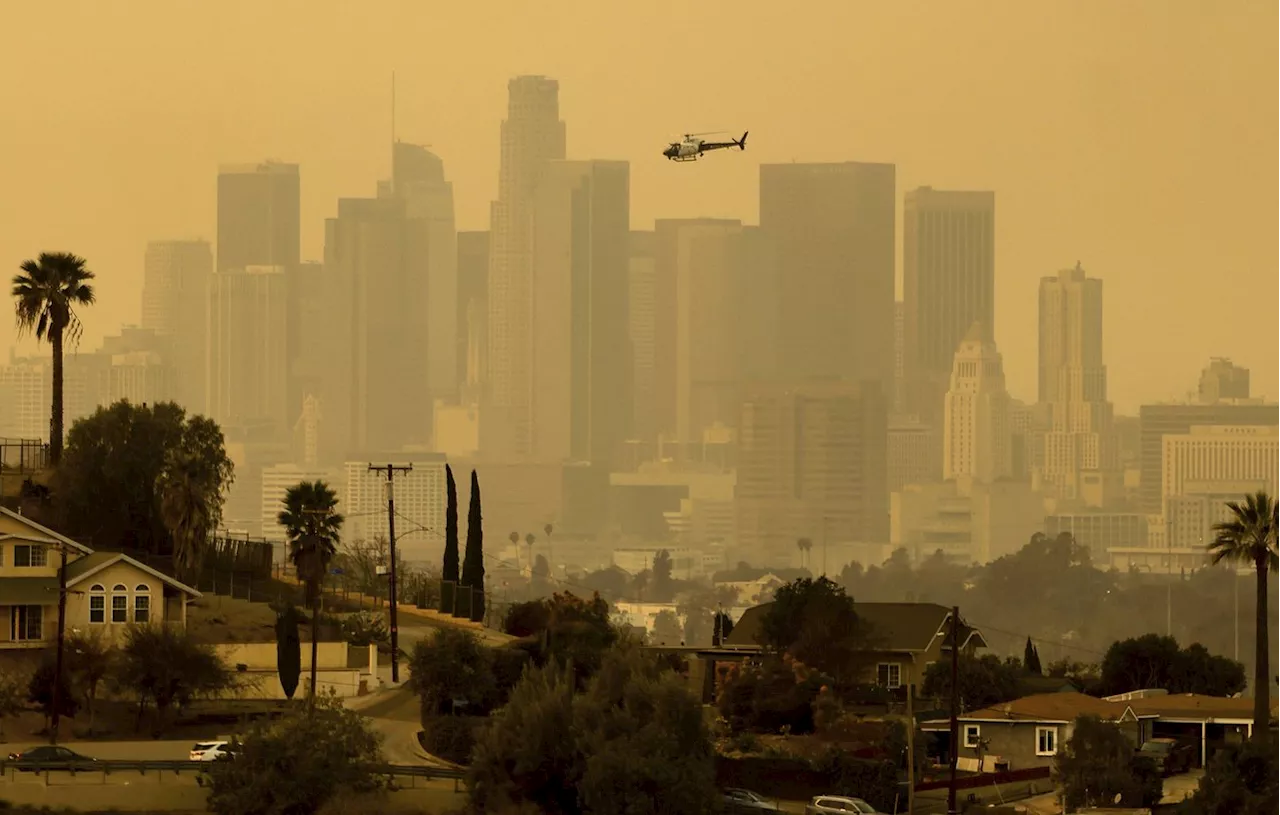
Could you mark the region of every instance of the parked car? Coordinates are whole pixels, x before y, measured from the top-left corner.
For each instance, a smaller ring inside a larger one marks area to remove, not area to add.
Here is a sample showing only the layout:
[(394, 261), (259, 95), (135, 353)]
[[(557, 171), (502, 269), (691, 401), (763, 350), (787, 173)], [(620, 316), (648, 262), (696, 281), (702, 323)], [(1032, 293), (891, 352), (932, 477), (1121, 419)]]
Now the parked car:
[(769, 801), (759, 794), (749, 790), (740, 788), (727, 788), (722, 791), (725, 810), (728, 815), (747, 815), (763, 811), (780, 811), (777, 803)]
[(1186, 772), (1192, 769), (1196, 759), (1194, 747), (1190, 744), (1170, 738), (1153, 738), (1144, 742), (1138, 751), (1138, 755), (1152, 759), (1164, 775), (1172, 775)]
[(805, 815), (884, 815), (862, 799), (851, 797), (826, 795), (814, 797), (805, 809)]
[(27, 772), (37, 771), (31, 767), (23, 767), (22, 764), (34, 764), (65, 763), (70, 765), (77, 764), (91, 764), (98, 760), (79, 754), (64, 747), (46, 745), (34, 747), (26, 751), (9, 753), (8, 760), (17, 764), (20, 771)]
[(191, 749), (189, 755), (189, 761), (208, 762), (218, 760), (231, 760), (237, 751), (236, 746), (227, 741), (197, 742)]

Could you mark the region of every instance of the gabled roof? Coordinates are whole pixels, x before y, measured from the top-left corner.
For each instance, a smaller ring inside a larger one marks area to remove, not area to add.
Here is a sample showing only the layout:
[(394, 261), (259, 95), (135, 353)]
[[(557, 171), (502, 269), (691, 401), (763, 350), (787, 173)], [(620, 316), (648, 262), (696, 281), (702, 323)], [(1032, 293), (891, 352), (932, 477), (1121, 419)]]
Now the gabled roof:
[[(1027, 696), (1019, 699), (966, 713), (958, 717), (960, 722), (979, 723), (1016, 722), (1042, 724), (1069, 724), (1082, 715), (1093, 715), (1107, 721), (1135, 720), (1139, 718), (1153, 718), (1152, 714), (1139, 714), (1124, 702), (1112, 702), (1076, 692), (1062, 692)], [(927, 725), (949, 725), (948, 719), (940, 719), (923, 723)]]
[(812, 578), (812, 573), (807, 569), (797, 569), (783, 568), (777, 569), (746, 567), (739, 567), (715, 572), (712, 577), (712, 583), (724, 583), (753, 582), (769, 575), (774, 576), (785, 582), (803, 578)]
[[(860, 619), (867, 622), (875, 650), (913, 652), (923, 652), (930, 648), (935, 639), (941, 639), (949, 645), (951, 609), (934, 603), (855, 603), (854, 608)], [(747, 609), (724, 642), (731, 647), (749, 647), (758, 645), (758, 638), (764, 618), (773, 604), (767, 603)], [(980, 632), (961, 620), (960, 627), (963, 647), (971, 642), (982, 647), (988, 645)]]
[(67, 583), (68, 587), (81, 583), (98, 573), (119, 562), (123, 562), (162, 581), (173, 588), (186, 593), (195, 599), (202, 596), (201, 592), (173, 578), (122, 553), (112, 552), (95, 552), (68, 565), (68, 574)]
[(28, 527), (36, 533), (33, 537), (4, 535), (0, 535), (0, 539), (16, 538), (27, 541), (53, 544), (58, 543), (66, 545), (84, 554), (90, 554), (93, 550), (89, 547), (70, 539), (34, 521), (29, 518), (0, 505), (0, 513)]

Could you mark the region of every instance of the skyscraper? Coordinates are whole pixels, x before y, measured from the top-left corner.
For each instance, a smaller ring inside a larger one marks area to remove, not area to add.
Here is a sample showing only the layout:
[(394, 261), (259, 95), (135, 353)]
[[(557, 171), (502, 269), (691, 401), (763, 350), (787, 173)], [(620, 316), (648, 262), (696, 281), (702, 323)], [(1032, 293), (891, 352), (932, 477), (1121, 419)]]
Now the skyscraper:
[(1230, 359), (1218, 357), (1211, 360), (1210, 364), (1203, 369), (1199, 381), (1198, 392), (1200, 404), (1212, 404), (1223, 400), (1240, 399), (1248, 399), (1250, 395), (1250, 370), (1236, 365)]
[(518, 76), (509, 82), (508, 116), (501, 126), (501, 158), (498, 200), (491, 204), (491, 236), (488, 296), (489, 315), (488, 372), (487, 395), (481, 422), (482, 450), (503, 457), (527, 457), (533, 454), (531, 403), (532, 380), (533, 202), (535, 189), (547, 162), (565, 159), (565, 128), (558, 111), (558, 81), (540, 76)]
[(994, 341), (994, 192), (941, 191), (923, 187), (906, 193), (904, 204), (904, 238), (903, 247), (904, 295), (903, 306), (904, 372), (908, 382), (908, 410), (928, 423), (939, 419), (957, 348), (973, 323), (980, 323)]
[(657, 269), (655, 231), (632, 231), (629, 240), (629, 294), (628, 298), (629, 334), (632, 352), (632, 381), (633, 403), (632, 440), (651, 449), (658, 438), (658, 427), (656, 385), (657, 308), (656, 295)]
[(546, 164), (535, 195), (532, 310), (531, 315), (531, 446), (527, 454), (541, 460), (573, 460), (604, 464), (614, 463), (630, 435), (632, 389), (629, 299), (629, 164), (615, 161), (553, 161)]
[(267, 428), (272, 435), (281, 436), (288, 426), (287, 398), (288, 378), (287, 351), (287, 275), (284, 266), (250, 266), (243, 269), (220, 270), (212, 276), (209, 312), (209, 413), (221, 424), (249, 428)]
[(151, 330), (163, 342), (173, 368), (175, 397), (188, 411), (202, 413), (207, 411), (208, 311), (213, 260), (210, 243), (202, 240), (148, 242), (145, 256), (142, 301), (142, 328)]
[(945, 396), (943, 478), (947, 480), (972, 479), (982, 484), (1013, 476), (1010, 416), (1010, 399), (1006, 389), (1001, 357), (982, 324), (974, 323), (955, 351), (950, 387)]
[(894, 245), (896, 198), (894, 165), (847, 162), (843, 163), (762, 165), (760, 169), (760, 228), (769, 234), (780, 270), (776, 286), (778, 367), (792, 377), (834, 376), (857, 382), (875, 380), (889, 393), (893, 376)]
[(217, 270), (255, 266), (292, 266), (300, 261), (300, 178), (298, 165), (268, 161), (257, 165), (227, 165), (219, 168), (217, 202)]
[(487, 331), (487, 298), (490, 245), (490, 232), (484, 231), (461, 231), (457, 233), (457, 264), (458, 274), (457, 297), (457, 339), (458, 372), (467, 392), (463, 402), (472, 403), (485, 376), (485, 359), (488, 340)]

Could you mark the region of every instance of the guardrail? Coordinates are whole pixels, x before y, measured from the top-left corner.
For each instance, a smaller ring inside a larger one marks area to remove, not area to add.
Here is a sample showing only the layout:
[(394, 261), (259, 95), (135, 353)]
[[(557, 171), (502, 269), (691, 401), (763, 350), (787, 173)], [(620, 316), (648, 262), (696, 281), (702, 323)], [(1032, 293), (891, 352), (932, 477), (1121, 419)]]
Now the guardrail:
[[(37, 762), (5, 759), (0, 761), (0, 777), (8, 781), (18, 772), (44, 773), (46, 782), (51, 772), (88, 773), (101, 773), (105, 782), (106, 777), (114, 772), (137, 772), (142, 775), (154, 770), (161, 779), (167, 771), (179, 776), (184, 772), (209, 773), (213, 762), (182, 760), (106, 760)], [(415, 779), (460, 781), (466, 775), (462, 769), (438, 766), (378, 764), (370, 766), (373, 774), (390, 777), (407, 777)]]

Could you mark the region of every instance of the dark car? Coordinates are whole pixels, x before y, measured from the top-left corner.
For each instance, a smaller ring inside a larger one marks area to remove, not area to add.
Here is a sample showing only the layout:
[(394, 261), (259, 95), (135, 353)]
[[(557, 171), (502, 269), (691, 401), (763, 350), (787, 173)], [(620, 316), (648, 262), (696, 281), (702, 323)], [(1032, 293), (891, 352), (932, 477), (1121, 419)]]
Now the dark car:
[(1192, 769), (1195, 759), (1195, 751), (1192, 745), (1169, 738), (1153, 738), (1144, 742), (1138, 752), (1139, 756), (1151, 759), (1160, 770), (1162, 774), (1168, 776), (1186, 772)]
[(28, 750), (9, 754), (8, 760), (16, 764), (19, 770), (24, 772), (37, 771), (32, 767), (26, 767), (22, 765), (53, 764), (65, 764), (70, 766), (64, 767), (56, 767), (52, 769), (71, 769), (71, 765), (93, 764), (97, 759), (79, 754), (64, 747), (47, 745), (34, 747)]
[(727, 788), (722, 791), (725, 812), (729, 815), (746, 815), (766, 811), (779, 812), (779, 806), (752, 791), (740, 788)]

